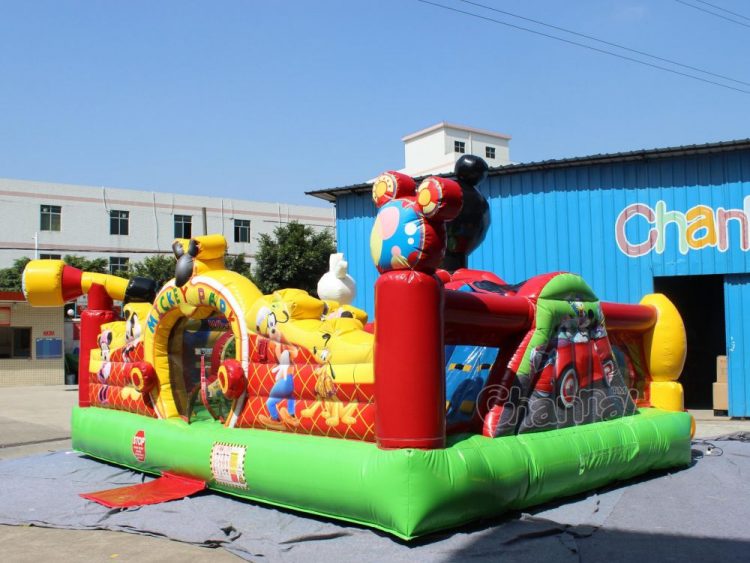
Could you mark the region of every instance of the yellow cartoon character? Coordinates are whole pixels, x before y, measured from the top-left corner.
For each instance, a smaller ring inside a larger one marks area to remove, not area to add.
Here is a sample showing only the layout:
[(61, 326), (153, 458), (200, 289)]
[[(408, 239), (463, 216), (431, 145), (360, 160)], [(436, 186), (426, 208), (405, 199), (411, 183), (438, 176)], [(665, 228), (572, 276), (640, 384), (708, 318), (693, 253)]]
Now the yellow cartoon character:
[[(303, 417), (312, 418), (320, 408), (321, 414), (326, 420), (327, 426), (337, 426), (340, 422), (349, 425), (353, 424), (356, 420), (352, 415), (356, 408), (356, 403), (351, 403), (345, 406), (336, 396), (335, 373), (330, 360), (330, 352), (325, 346), (321, 349), (313, 348), (313, 353), (321, 364), (316, 370), (315, 392), (317, 400), (309, 407), (300, 411)], [(326, 346), (332, 335), (325, 332), (322, 336)]]

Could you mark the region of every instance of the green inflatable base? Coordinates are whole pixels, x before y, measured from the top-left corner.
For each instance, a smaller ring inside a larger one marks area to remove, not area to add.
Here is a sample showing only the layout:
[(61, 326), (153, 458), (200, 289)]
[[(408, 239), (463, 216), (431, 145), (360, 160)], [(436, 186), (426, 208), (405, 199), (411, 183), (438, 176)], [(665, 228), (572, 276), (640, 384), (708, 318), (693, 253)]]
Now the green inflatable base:
[(73, 448), (97, 458), (156, 475), (167, 469), (207, 481), (210, 489), (263, 503), (370, 526), (407, 539), (582, 492), (657, 469), (688, 465), (690, 461), (690, 415), (645, 408), (629, 417), (565, 429), (492, 439), (476, 435), (453, 436), (446, 450), (381, 450), (371, 443), (253, 429), (228, 429), (213, 420), (201, 420), (188, 424), (181, 420), (159, 420), (120, 411), (91, 407), (73, 410)]

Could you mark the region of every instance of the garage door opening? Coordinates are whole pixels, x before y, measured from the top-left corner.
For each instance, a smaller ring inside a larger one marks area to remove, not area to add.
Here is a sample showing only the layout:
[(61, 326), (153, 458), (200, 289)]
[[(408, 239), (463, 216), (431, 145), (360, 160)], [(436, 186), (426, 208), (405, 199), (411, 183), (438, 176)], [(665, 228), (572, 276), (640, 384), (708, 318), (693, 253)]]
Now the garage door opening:
[(683, 385), (685, 397), (685, 409), (712, 409), (712, 385), (716, 376), (716, 355), (726, 355), (726, 349), (723, 275), (703, 275), (698, 276), (654, 277), (654, 291), (665, 294), (676, 306), (684, 321), (687, 337), (687, 359), (680, 381)]

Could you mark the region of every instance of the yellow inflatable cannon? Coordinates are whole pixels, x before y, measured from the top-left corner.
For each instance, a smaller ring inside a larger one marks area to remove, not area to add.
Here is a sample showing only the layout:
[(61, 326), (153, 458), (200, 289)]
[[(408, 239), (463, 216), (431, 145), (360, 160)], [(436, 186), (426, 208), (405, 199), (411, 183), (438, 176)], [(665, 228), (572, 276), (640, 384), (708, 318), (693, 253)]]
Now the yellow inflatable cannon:
[(41, 307), (48, 307), (61, 306), (87, 293), (94, 284), (100, 285), (113, 300), (124, 300), (129, 284), (129, 280), (112, 275), (86, 272), (67, 265), (62, 260), (31, 260), (24, 270), (22, 281), (24, 294), (27, 300), (32, 306)]
[[(81, 316), (79, 354), (79, 406), (91, 406), (90, 373), (92, 356), (97, 368), (93, 371), (102, 373), (102, 364), (100, 332), (103, 326), (118, 321), (112, 308), (113, 300), (124, 301), (131, 310), (126, 312), (131, 315), (133, 307), (143, 307), (152, 301), (155, 293), (155, 284), (152, 280), (137, 277), (129, 280), (108, 274), (85, 272), (67, 265), (62, 260), (32, 260), (25, 268), (22, 281), (25, 298), (32, 306), (47, 307), (61, 306), (85, 294), (89, 297), (88, 306)], [(140, 361), (132, 366), (131, 381), (135, 389), (146, 393), (153, 389), (156, 380), (152, 367)], [(116, 331), (108, 331), (107, 348)]]

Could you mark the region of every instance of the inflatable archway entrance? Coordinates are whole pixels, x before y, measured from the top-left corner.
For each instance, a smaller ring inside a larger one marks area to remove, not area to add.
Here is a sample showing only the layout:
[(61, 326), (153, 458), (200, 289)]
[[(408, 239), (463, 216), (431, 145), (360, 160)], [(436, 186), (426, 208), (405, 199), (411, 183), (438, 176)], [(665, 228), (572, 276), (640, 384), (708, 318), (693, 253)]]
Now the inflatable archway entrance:
[[(169, 358), (169, 341), (173, 328), (181, 318), (203, 319), (218, 313), (226, 318), (236, 339), (236, 358), (246, 372), (249, 361), (249, 338), (247, 313), (254, 302), (262, 296), (259, 290), (247, 278), (228, 270), (206, 272), (191, 278), (180, 288), (172, 281), (166, 284), (158, 294), (146, 319), (144, 343), (144, 360), (154, 367), (159, 384), (159, 391), (155, 406), (160, 417), (169, 418), (184, 415), (186, 402), (184, 384), (178, 374), (170, 373)], [(227, 419), (227, 426), (232, 426), (235, 419), (234, 414)]]

